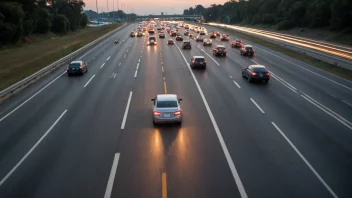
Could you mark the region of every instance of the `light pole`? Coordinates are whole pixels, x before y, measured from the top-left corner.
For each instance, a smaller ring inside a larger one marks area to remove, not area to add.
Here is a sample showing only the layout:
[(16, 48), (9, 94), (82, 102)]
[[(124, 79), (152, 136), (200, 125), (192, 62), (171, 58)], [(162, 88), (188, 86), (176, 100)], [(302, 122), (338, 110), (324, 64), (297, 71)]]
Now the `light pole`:
[(96, 0), (96, 4), (97, 16), (98, 28), (99, 26), (99, 15), (98, 8), (98, 4), (97, 0)]

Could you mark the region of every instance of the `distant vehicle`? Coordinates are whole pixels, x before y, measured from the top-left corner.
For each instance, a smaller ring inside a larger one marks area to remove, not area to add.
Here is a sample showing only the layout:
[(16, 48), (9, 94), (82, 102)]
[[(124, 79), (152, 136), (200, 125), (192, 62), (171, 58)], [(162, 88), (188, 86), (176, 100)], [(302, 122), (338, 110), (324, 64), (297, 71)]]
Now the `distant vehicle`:
[(185, 29), (189, 29), (189, 25), (185, 25), (184, 27)]
[(202, 36), (198, 35), (196, 38), (196, 42), (203, 42), (204, 40)]
[(216, 32), (216, 35), (219, 36), (221, 35), (220, 32)]
[(176, 36), (176, 41), (183, 41), (183, 37), (181, 35), (177, 35), (179, 36)]
[(136, 31), (135, 33), (134, 31), (130, 33), (130, 37), (135, 37), (136, 35)]
[(252, 46), (250, 45), (243, 45), (240, 49), (240, 54), (243, 55), (253, 56), (254, 54), (254, 50)]
[(150, 28), (148, 31), (149, 34), (154, 34), (154, 32), (155, 34), (154, 29)]
[(192, 68), (199, 67), (204, 68), (205, 70), (206, 66), (206, 62), (204, 56), (193, 56), (193, 58), (191, 60), (190, 65)]
[(242, 47), (242, 40), (237, 39), (231, 43), (231, 47)]
[(147, 28), (145, 27), (143, 27), (143, 32), (147, 31)]
[(165, 38), (165, 34), (164, 33), (160, 33), (159, 36), (159, 38)]
[(159, 27), (157, 27), (157, 30), (161, 30), (162, 29), (159, 25)]
[(190, 41), (183, 41), (182, 48), (183, 49), (191, 49), (192, 48), (191, 45)]
[(177, 32), (175, 31), (171, 31), (170, 36), (174, 37), (175, 36), (177, 35)]
[(217, 45), (213, 50), (213, 55), (218, 56), (216, 55), (221, 55), (226, 56), (227, 51), (224, 45)]
[(270, 73), (266, 68), (265, 66), (261, 65), (251, 65), (247, 67), (242, 69), (242, 77), (247, 78), (248, 82), (257, 81), (263, 81), (267, 84), (270, 79)]
[(70, 76), (77, 74), (82, 75), (86, 72), (88, 72), (88, 67), (86, 63), (82, 61), (72, 61), (69, 65), (67, 69), (67, 73), (69, 77)]
[(137, 35), (137, 37), (142, 37), (143, 36), (143, 32), (138, 32)]
[(118, 44), (119, 42), (120, 41), (116, 40), (115, 39), (114, 44)]
[(220, 38), (221, 41), (228, 41), (229, 40), (229, 36), (225, 34), (222, 34)]
[(193, 38), (194, 35), (190, 33), (189, 36), (189, 38)]
[(203, 46), (211, 46), (212, 44), (212, 39), (206, 38), (208, 39), (204, 39), (203, 42)]
[(200, 35), (205, 35), (205, 31), (201, 30), (203, 31), (200, 31)]
[(156, 39), (156, 37), (154, 36), (149, 36), (148, 41), (148, 45), (156, 45), (157, 44)]
[(187, 32), (186, 30), (184, 33), (185, 36), (188, 36), (189, 34), (188, 30)]
[(173, 94), (160, 94), (155, 97), (155, 98), (151, 99), (153, 102), (153, 107), (152, 116), (153, 124), (164, 123), (176, 123), (181, 124), (182, 122), (182, 116), (183, 112), (181, 108), (180, 103), (182, 100), (177, 97), (177, 95)]
[(175, 42), (171, 39), (170, 38), (167, 42), (168, 45), (173, 45), (174, 43)]
[(216, 33), (212, 32), (210, 34), (210, 38), (216, 38)]

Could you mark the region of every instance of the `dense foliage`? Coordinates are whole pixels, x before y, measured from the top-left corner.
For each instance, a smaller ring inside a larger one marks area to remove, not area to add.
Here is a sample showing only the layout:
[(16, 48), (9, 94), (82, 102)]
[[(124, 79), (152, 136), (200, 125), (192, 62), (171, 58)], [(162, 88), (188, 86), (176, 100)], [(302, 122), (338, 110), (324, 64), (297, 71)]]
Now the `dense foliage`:
[(80, 28), (86, 27), (88, 20), (86, 15), (82, 14), (83, 8), (85, 5), (83, 0), (1, 0), (0, 5), (0, 46), (12, 43), (19, 43), (23, 37), (35, 33), (46, 33), (50, 31), (61, 34), (65, 34), (69, 31), (74, 31)]
[(193, 14), (200, 14), (204, 17), (205, 21), (211, 22), (209, 21), (235, 24), (262, 24), (275, 26), (279, 29), (289, 29), (295, 27), (328, 27), (333, 30), (338, 30), (352, 27), (352, 0), (271, 0), (231, 0), (222, 5), (212, 4), (210, 7), (206, 8), (200, 5), (184, 10), (184, 15)]

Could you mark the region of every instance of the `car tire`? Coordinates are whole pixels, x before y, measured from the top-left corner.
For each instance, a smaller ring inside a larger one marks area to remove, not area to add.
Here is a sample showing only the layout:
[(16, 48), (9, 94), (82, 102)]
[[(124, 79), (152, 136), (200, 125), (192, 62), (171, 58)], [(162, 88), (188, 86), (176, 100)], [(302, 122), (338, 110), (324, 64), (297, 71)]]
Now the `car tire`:
[(243, 71), (242, 73), (242, 77), (245, 78)]
[(250, 84), (252, 81), (252, 80), (248, 75), (247, 80)]
[(223, 55), (226, 56), (226, 54)]
[(73, 77), (71, 76), (73, 75), (68, 73), (68, 77)]
[(153, 124), (154, 126), (158, 124), (153, 120)]

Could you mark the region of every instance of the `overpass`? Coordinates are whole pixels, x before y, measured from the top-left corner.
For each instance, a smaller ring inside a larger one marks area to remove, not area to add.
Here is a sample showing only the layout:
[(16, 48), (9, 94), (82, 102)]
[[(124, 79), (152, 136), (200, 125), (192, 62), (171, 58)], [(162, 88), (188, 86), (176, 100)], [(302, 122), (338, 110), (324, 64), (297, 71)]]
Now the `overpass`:
[(130, 18), (132, 19), (139, 20), (146, 20), (155, 18), (159, 18), (161, 20), (175, 20), (179, 19), (182, 20), (187, 19), (200, 20), (201, 16), (202, 15), (186, 15), (177, 14), (173, 15), (143, 15), (145, 16), (139, 15), (135, 17)]

